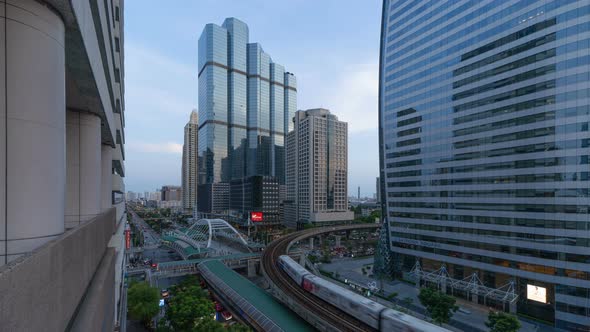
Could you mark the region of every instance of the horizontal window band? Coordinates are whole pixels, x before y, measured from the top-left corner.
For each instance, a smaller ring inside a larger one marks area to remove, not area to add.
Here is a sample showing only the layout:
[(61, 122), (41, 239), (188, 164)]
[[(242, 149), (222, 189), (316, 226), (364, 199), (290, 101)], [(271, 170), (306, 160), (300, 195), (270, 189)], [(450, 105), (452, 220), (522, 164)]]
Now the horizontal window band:
[(268, 133), (272, 135), (285, 135), (285, 133), (283, 132), (278, 131), (274, 131), (258, 127), (249, 127), (237, 124), (229, 124), (228, 122), (216, 120), (206, 120), (204, 123), (199, 126), (199, 130), (201, 130), (205, 125), (210, 124), (214, 124), (226, 126), (229, 128), (235, 128), (244, 129), (248, 131), (258, 131)]
[(200, 77), (202, 73), (207, 66), (214, 66), (222, 68), (229, 71), (231, 74), (231, 72), (235, 72), (243, 75), (247, 77), (248, 79), (253, 78), (258, 78), (264, 81), (268, 82), (272, 85), (277, 85), (287, 89), (292, 90), (296, 92), (298, 90), (295, 88), (290, 86), (286, 86), (285, 84), (275, 81), (270, 81), (269, 79), (256, 74), (257, 75), (250, 75), (243, 71), (237, 69), (231, 68), (230, 68), (226, 65), (221, 64), (213, 61), (208, 61), (210, 62), (206, 62), (198, 74), (198, 77)]

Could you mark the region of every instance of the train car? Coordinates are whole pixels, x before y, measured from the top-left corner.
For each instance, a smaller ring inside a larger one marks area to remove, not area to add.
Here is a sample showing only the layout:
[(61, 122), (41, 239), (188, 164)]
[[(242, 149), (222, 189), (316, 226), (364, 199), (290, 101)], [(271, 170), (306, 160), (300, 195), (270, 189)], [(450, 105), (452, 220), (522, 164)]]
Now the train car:
[(399, 312), (391, 309), (388, 309), (381, 313), (381, 325), (380, 327), (381, 331), (389, 331), (412, 332), (451, 332), (443, 327), (437, 326), (416, 318), (410, 315)]
[(279, 256), (279, 265), (289, 276), (293, 280), (299, 285), (302, 286), (303, 276), (310, 274), (312, 274), (303, 267), (297, 263), (290, 257), (286, 255)]
[(309, 291), (316, 296), (329, 303), (374, 328), (379, 330), (380, 316), (381, 312), (388, 308), (378, 303), (353, 292), (333, 283), (312, 274), (304, 276), (304, 285), (306, 282), (312, 285)]

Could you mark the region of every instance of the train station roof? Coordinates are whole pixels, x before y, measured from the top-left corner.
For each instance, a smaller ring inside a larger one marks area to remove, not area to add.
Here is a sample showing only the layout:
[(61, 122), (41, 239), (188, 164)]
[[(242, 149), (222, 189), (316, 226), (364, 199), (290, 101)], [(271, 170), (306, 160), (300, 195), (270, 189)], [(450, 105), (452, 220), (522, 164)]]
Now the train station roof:
[[(241, 297), (274, 323), (277, 326), (284, 331), (313, 331), (313, 328), (295, 313), (291, 311), (268, 293), (254, 284), (250, 281), (227, 267), (221, 262), (217, 260), (210, 260), (199, 264), (199, 271), (207, 270), (217, 277), (223, 283), (237, 293)], [(240, 308), (246, 313), (248, 313), (247, 308)], [(204, 277), (208, 274), (202, 273)]]

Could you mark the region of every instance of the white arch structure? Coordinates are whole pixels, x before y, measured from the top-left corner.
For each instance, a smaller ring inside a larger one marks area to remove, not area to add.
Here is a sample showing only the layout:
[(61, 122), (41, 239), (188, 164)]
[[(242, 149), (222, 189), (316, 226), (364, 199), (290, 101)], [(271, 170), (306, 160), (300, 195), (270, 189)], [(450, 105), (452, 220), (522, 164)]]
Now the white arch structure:
[(223, 219), (200, 219), (189, 227), (184, 233), (195, 241), (203, 244), (199, 247), (203, 247), (210, 248), (212, 239), (216, 237), (221, 237), (236, 243), (241, 244), (251, 252), (247, 242), (238, 231)]

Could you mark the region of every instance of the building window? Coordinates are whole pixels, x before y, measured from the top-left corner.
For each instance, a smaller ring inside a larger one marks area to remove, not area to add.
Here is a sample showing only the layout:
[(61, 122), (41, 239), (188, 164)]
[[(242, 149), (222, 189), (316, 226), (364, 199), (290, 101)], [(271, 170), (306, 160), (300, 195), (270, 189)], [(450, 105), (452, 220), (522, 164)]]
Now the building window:
[(116, 6), (115, 9), (115, 21), (119, 22), (119, 6)]
[(120, 52), (120, 41), (118, 37), (115, 37), (115, 50), (116, 52)]

